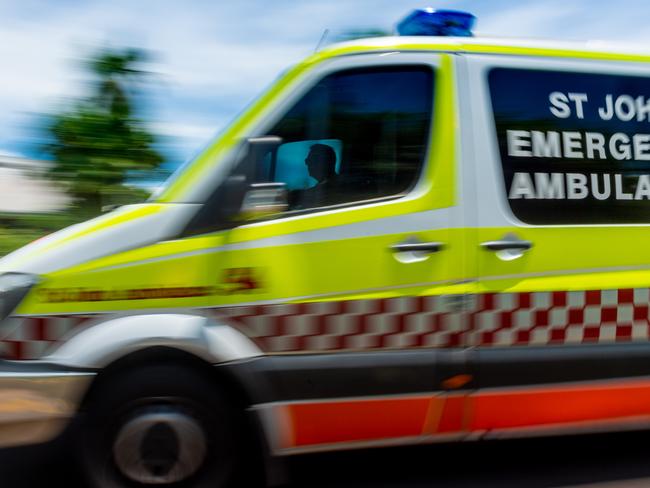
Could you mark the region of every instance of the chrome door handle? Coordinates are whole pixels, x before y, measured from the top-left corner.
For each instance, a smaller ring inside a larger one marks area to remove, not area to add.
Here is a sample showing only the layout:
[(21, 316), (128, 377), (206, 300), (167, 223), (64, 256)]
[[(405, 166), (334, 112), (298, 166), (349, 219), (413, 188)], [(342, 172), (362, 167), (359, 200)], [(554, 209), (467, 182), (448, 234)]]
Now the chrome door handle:
[(496, 241), (489, 241), (481, 243), (480, 246), (484, 249), (492, 251), (517, 250), (522, 251), (530, 250), (533, 246), (533, 243), (529, 241), (523, 240), (498, 240)]
[(444, 247), (444, 244), (440, 242), (426, 242), (422, 243), (405, 243), (397, 244), (390, 246), (390, 250), (395, 253), (410, 252), (433, 253), (441, 251)]

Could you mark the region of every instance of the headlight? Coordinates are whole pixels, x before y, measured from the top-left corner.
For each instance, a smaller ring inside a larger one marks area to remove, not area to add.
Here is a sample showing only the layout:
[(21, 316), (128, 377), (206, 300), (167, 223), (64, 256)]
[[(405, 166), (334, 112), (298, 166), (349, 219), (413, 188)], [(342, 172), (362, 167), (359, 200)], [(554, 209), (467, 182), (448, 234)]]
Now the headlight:
[(14, 311), (32, 287), (38, 282), (38, 278), (34, 275), (21, 273), (8, 273), (0, 275), (0, 322), (7, 317)]

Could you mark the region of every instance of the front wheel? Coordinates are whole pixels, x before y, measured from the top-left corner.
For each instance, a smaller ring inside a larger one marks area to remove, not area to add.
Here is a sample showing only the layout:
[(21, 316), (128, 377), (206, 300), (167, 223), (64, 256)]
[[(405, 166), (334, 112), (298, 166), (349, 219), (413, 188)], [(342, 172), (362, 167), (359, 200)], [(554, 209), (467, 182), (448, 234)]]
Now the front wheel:
[(245, 425), (242, 414), (228, 402), (226, 393), (203, 371), (179, 365), (152, 365), (126, 371), (122, 375), (104, 379), (88, 402), (85, 420), (80, 434), (82, 465), (91, 485), (97, 488), (142, 488), (154, 485), (178, 488), (191, 487), (205, 487), (224, 488), (232, 485), (242, 459)]

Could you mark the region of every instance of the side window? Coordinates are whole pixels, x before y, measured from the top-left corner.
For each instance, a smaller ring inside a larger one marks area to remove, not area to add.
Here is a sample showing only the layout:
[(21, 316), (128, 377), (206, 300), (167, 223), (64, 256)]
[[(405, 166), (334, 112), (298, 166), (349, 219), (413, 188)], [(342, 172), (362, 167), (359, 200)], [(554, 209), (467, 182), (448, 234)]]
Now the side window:
[(285, 183), (289, 192), (289, 210), (308, 209), (398, 195), (407, 191), (416, 181), (424, 160), (433, 104), (433, 71), (427, 66), (394, 66), (381, 68), (345, 70), (325, 77), (288, 111), (267, 134), (282, 137), (283, 142), (274, 157), (265, 161), (266, 180)]
[(650, 77), (525, 69), (495, 68), (489, 72), (488, 79), (507, 200), (514, 215), (524, 223), (539, 224), (650, 223)]

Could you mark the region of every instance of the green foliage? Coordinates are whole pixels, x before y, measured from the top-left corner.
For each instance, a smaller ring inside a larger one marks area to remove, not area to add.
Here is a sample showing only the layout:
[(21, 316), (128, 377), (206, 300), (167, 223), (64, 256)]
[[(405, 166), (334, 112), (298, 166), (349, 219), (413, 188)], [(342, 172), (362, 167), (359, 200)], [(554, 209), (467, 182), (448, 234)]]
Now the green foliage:
[(0, 257), (37, 239), (62, 228), (79, 222), (83, 218), (75, 214), (70, 213), (28, 214), (0, 213)]
[(53, 140), (46, 148), (56, 162), (49, 173), (52, 178), (64, 183), (74, 198), (76, 204), (90, 214), (97, 214), (103, 205), (117, 203), (110, 196), (125, 193), (124, 183), (133, 172), (154, 171), (163, 161), (162, 155), (153, 147), (154, 137), (147, 129), (143, 121), (136, 117), (137, 88), (147, 74), (137, 67), (146, 59), (141, 51), (131, 49), (122, 51), (101, 51), (86, 64), (94, 78), (91, 96), (78, 100), (68, 109), (50, 119), (47, 127)]

